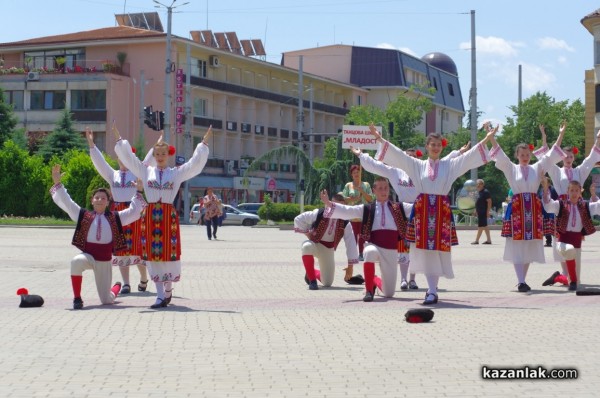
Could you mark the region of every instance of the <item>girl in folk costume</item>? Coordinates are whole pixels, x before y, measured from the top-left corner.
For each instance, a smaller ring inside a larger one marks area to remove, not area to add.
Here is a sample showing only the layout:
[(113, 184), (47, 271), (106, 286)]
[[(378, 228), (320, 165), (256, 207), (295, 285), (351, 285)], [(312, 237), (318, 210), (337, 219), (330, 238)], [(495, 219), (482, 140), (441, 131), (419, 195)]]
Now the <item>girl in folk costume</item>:
[[(358, 250), (351, 224), (347, 221), (323, 218), (324, 209), (317, 209), (299, 214), (294, 220), (294, 230), (298, 233), (304, 233), (309, 239), (302, 244), (302, 259), (306, 274), (306, 278), (310, 290), (318, 290), (317, 279), (326, 287), (330, 287), (333, 283), (335, 270), (335, 263), (334, 252), (342, 238), (345, 242), (348, 264), (344, 278), (347, 282), (352, 276), (354, 264), (358, 263)], [(337, 203), (344, 203), (344, 197), (340, 194), (335, 194), (331, 200)], [(315, 256), (318, 260), (320, 269), (315, 271), (314, 260)]]
[[(349, 206), (330, 201), (326, 190), (321, 191), (320, 198), (327, 207), (324, 213), (325, 218), (348, 220), (362, 217), (361, 235), (366, 243), (364, 254), (365, 261), (363, 265), (366, 291), (363, 301), (368, 302), (373, 301), (376, 286), (383, 292), (384, 297), (394, 297), (397, 280), (397, 262), (398, 258), (397, 247), (398, 241), (404, 238), (404, 234), (406, 230), (406, 214), (410, 212), (412, 204), (389, 201), (389, 181), (383, 177), (377, 177), (373, 186), (376, 200), (370, 204)], [(380, 263), (381, 278), (375, 276), (375, 261)]]
[(143, 180), (147, 200), (149, 204), (142, 221), (141, 231), (142, 235), (142, 259), (146, 261), (150, 275), (157, 288), (157, 298), (151, 308), (158, 308), (165, 307), (170, 303), (172, 295), (172, 283), (179, 281), (181, 272), (181, 264), (180, 260), (181, 248), (179, 216), (177, 211), (172, 204), (182, 182), (195, 176), (201, 172), (208, 158), (209, 150), (207, 143), (212, 133), (212, 127), (209, 128), (201, 143), (197, 145), (192, 157), (184, 164), (178, 167), (168, 167), (169, 156), (175, 155), (175, 149), (161, 140), (153, 147), (153, 155), (157, 166), (145, 165), (132, 153), (130, 144), (121, 138), (117, 130), (114, 130), (117, 141), (115, 148), (116, 153), (126, 167)]
[[(350, 165), (350, 172), (353, 181), (348, 182), (344, 187), (342, 193), (345, 199), (345, 204), (352, 205), (367, 204), (373, 201), (373, 193), (368, 182), (361, 181), (361, 165)], [(364, 243), (360, 237), (361, 219), (351, 220), (352, 227), (356, 238), (359, 250), (359, 259), (363, 260), (363, 253)]]
[(498, 129), (490, 130), (483, 140), (460, 156), (450, 159), (440, 159), (445, 140), (438, 134), (429, 134), (425, 143), (429, 158), (425, 160), (416, 159), (409, 156), (400, 149), (382, 138), (372, 123), (369, 130), (381, 144), (378, 154), (378, 160), (405, 171), (412, 181), (419, 193), (410, 217), (407, 239), (411, 241), (410, 256), (413, 271), (425, 274), (429, 286), (423, 304), (428, 305), (436, 304), (438, 300), (437, 288), (439, 277), (454, 278), (451, 257), (451, 246), (458, 244), (454, 227), (448, 194), (454, 181), (470, 169), (478, 167), (489, 160), (486, 145)]
[[(96, 169), (105, 181), (109, 184), (113, 200), (111, 210), (118, 211), (126, 209), (129, 205), (131, 198), (136, 193), (136, 182), (137, 178), (123, 164), (118, 158), (119, 170), (114, 170), (108, 163), (100, 151), (94, 143), (92, 130), (86, 126), (86, 135), (90, 150), (90, 157)], [(138, 291), (145, 291), (148, 283), (148, 277), (146, 267), (141, 258), (141, 219), (123, 228), (127, 244), (127, 248), (115, 252), (112, 258), (112, 266), (118, 266), (123, 280), (123, 285), (120, 292), (122, 294), (127, 294), (131, 292), (130, 281), (130, 275), (129, 266), (136, 265), (140, 274), (140, 282), (138, 285)], [(143, 162), (148, 163), (152, 157), (152, 150), (150, 150)], [(132, 149), (135, 154), (135, 148)]]
[[(350, 146), (351, 151), (359, 158), (361, 166), (367, 171), (373, 174), (387, 178), (398, 197), (398, 202), (414, 203), (419, 193), (409, 176), (401, 169), (389, 166), (373, 158), (367, 153), (362, 153), (360, 149)], [(407, 280), (410, 261), (409, 260), (409, 244), (404, 240), (398, 241), (398, 262), (401, 274), (401, 282), (400, 286), (401, 290), (414, 289), (418, 289), (415, 279), (415, 273), (411, 272), (409, 281)], [(467, 151), (470, 147), (470, 141), (459, 150), (455, 150), (448, 154), (445, 158), (453, 158), (458, 156)], [(406, 154), (414, 158), (419, 158), (423, 155), (420, 150), (412, 148), (405, 150)], [(378, 158), (376, 153), (375, 158)]]
[(573, 180), (569, 182), (568, 194), (566, 199), (557, 200), (553, 200), (549, 197), (548, 184), (547, 179), (543, 179), (542, 183), (544, 190), (544, 195), (543, 204), (547, 211), (557, 214), (557, 242), (554, 247), (555, 255), (559, 257), (561, 262), (565, 263), (570, 281), (569, 290), (575, 291), (579, 282), (579, 278), (581, 261), (581, 245), (583, 236), (597, 232), (593, 224), (591, 216), (600, 215), (600, 202), (590, 203), (583, 200), (581, 195), (582, 191), (582, 187), (579, 181)]
[[(52, 169), (52, 177), (54, 184), (50, 191), (53, 201), (63, 210), (67, 213), (72, 220), (78, 223), (71, 243), (83, 252), (71, 259), (71, 279), (74, 298), (73, 309), (83, 309), (83, 302), (81, 295), (82, 280), (84, 270), (93, 269), (96, 285), (101, 304), (112, 304), (121, 289), (121, 285), (118, 281), (111, 289), (112, 275), (111, 257), (114, 251), (126, 247), (125, 237), (123, 233), (123, 227), (132, 223), (139, 219), (142, 211), (146, 204), (141, 193), (133, 192), (129, 208), (119, 211), (108, 211), (111, 198), (108, 190), (104, 188), (96, 189), (92, 194), (91, 201), (94, 211), (89, 211), (80, 207), (72, 200), (61, 182), (60, 165), (55, 165)], [(142, 189), (141, 180), (137, 188)]]
[[(545, 263), (543, 247), (543, 223), (541, 202), (537, 195), (537, 191), (541, 180), (551, 165), (559, 161), (565, 154), (560, 148), (564, 133), (562, 128), (556, 142), (552, 148), (547, 152), (534, 164), (530, 166), (531, 150), (528, 144), (518, 144), (515, 150), (515, 156), (519, 163), (513, 164), (492, 136), (493, 147), (489, 155), (496, 163), (496, 167), (503, 172), (513, 193), (511, 201), (511, 212), (505, 219), (501, 236), (507, 237), (503, 259), (508, 262), (513, 263), (518, 282), (518, 292), (527, 292), (532, 290), (526, 282), (526, 276), (531, 262)], [(490, 126), (486, 123), (486, 128), (490, 131)]]
[[(548, 170), (548, 174), (552, 181), (555, 190), (561, 200), (567, 199), (568, 188), (571, 181), (578, 181), (583, 185), (597, 162), (600, 161), (600, 155), (599, 140), (597, 137), (596, 141), (589, 154), (579, 166), (573, 167), (574, 159), (578, 152), (578, 148), (569, 146), (562, 148), (566, 155), (563, 161), (563, 168), (553, 164)], [(557, 283), (567, 284), (567, 277), (568, 271), (566, 267), (565, 262), (560, 260), (558, 253), (554, 250), (555, 260), (561, 262), (562, 272), (557, 275), (556, 272), (542, 284), (545, 286)], [(543, 141), (546, 142), (544, 125), (540, 125), (540, 129), (542, 133)], [(561, 130), (566, 129), (566, 123), (561, 124)], [(579, 281), (581, 281), (581, 276), (578, 272)], [(553, 229), (549, 232), (554, 233)]]

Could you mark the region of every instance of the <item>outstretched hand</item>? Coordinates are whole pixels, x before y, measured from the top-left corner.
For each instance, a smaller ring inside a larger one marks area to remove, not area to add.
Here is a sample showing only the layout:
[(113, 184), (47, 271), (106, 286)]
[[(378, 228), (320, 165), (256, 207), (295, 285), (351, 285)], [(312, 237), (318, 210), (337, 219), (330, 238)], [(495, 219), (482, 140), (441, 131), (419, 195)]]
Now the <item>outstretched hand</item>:
[(371, 122), (369, 125), (369, 129), (371, 134), (374, 136), (375, 136), (376, 141), (382, 141), (382, 137), (380, 133), (377, 130), (374, 124)]
[(332, 203), (331, 202), (329, 198), (328, 193), (326, 189), (322, 189), (320, 193), (320, 198), (323, 203), (327, 206), (328, 206)]
[(362, 153), (360, 148), (355, 148), (352, 146), (350, 146), (350, 149), (353, 154), (357, 156), (358, 156)]
[(139, 177), (136, 181), (135, 185), (136, 185), (137, 192), (142, 193), (144, 189), (144, 185), (142, 180)]
[(555, 144), (556, 146), (560, 147), (566, 131), (566, 121), (563, 121), (561, 125), (559, 130), (559, 134)]
[(61, 168), (60, 164), (55, 164), (52, 168), (52, 179), (54, 184), (58, 184), (62, 181), (61, 180), (63, 174), (61, 174)]
[(114, 134), (115, 138), (117, 141), (121, 140), (121, 136), (119, 131), (118, 130), (116, 126), (116, 122), (114, 120), (111, 129)]
[(464, 153), (469, 150), (471, 146), (471, 142), (470, 141), (468, 142), (459, 149), (461, 150), (459, 150), (461, 154)]
[(489, 140), (495, 146), (496, 144), (495, 135), (499, 129), (500, 125), (499, 123), (495, 128), (491, 128), (491, 124), (487, 123), (486, 126), (487, 133), (485, 137), (482, 141), (483, 144), (486, 144)]
[(85, 130), (88, 143), (89, 147), (92, 148), (95, 146), (93, 139), (93, 132), (90, 127), (86, 126)]
[(206, 145), (208, 145), (208, 141), (209, 141), (212, 135), (212, 125), (210, 125), (207, 131), (207, 132), (204, 136), (202, 140), (202, 142)]

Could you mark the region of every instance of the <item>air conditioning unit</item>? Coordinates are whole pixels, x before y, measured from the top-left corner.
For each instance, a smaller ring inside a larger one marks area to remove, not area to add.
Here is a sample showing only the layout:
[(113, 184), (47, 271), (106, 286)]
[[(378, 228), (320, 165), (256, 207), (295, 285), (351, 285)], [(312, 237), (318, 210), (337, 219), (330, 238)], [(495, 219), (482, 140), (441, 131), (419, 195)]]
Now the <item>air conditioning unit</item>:
[(214, 55), (209, 57), (209, 64), (210, 66), (215, 68), (220, 67), (220, 61), (218, 57)]
[(38, 81), (40, 77), (40, 73), (38, 72), (28, 72), (27, 76), (27, 80), (30, 81)]

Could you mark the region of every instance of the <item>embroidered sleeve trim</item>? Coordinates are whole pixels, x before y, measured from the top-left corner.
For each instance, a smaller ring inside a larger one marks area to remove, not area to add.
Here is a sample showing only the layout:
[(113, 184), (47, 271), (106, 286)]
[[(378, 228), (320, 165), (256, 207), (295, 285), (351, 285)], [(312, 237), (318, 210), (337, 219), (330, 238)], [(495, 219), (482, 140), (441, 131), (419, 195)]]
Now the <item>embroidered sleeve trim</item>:
[(334, 202), (331, 202), (330, 204), (325, 210), (323, 214), (323, 217), (326, 218), (331, 218), (332, 215), (335, 209), (336, 205)]
[(593, 150), (594, 152), (599, 153), (600, 153), (600, 148), (599, 148), (595, 145), (594, 144)]
[(549, 149), (547, 145), (545, 145), (532, 152), (534, 156), (538, 157), (538, 158), (544, 155)]
[(561, 158), (565, 158), (566, 157), (566, 153), (558, 146), (557, 145), (553, 145), (553, 151), (557, 151), (560, 154)]
[(63, 184), (61, 183), (60, 183), (53, 185), (50, 189), (50, 194), (53, 195), (57, 192), (56, 191), (63, 187)]
[(353, 264), (351, 265), (357, 264), (359, 263), (359, 259), (358, 258), (356, 259), (348, 259), (348, 264)]
[(493, 146), (489, 153), (490, 157), (492, 160), (496, 160), (497, 159), (497, 155), (500, 150), (500, 146), (498, 145), (494, 145), (496, 146)]
[(305, 234), (309, 232), (308, 230), (303, 229), (295, 227), (294, 230), (297, 233), (301, 233)]
[(486, 149), (484, 145), (481, 144), (477, 144), (480, 155), (485, 165), (488, 161), (488, 157), (486, 153)]
[(383, 147), (380, 152), (379, 156), (377, 160), (382, 161), (384, 158), (386, 154), (388, 149), (389, 149), (389, 142), (385, 141), (384, 142)]

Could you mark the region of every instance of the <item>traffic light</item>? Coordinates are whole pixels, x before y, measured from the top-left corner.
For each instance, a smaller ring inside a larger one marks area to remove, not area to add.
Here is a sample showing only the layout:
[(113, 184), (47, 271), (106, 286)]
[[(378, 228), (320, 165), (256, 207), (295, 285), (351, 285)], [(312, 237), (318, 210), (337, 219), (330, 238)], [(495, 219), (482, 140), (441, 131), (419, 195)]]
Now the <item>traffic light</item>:
[(160, 131), (164, 129), (164, 111), (160, 111), (155, 113), (158, 113), (158, 118), (156, 129), (158, 131)]
[(154, 130), (156, 130), (156, 125), (154, 117), (154, 114), (152, 106), (145, 106), (144, 109), (144, 124), (145, 124), (150, 128)]

